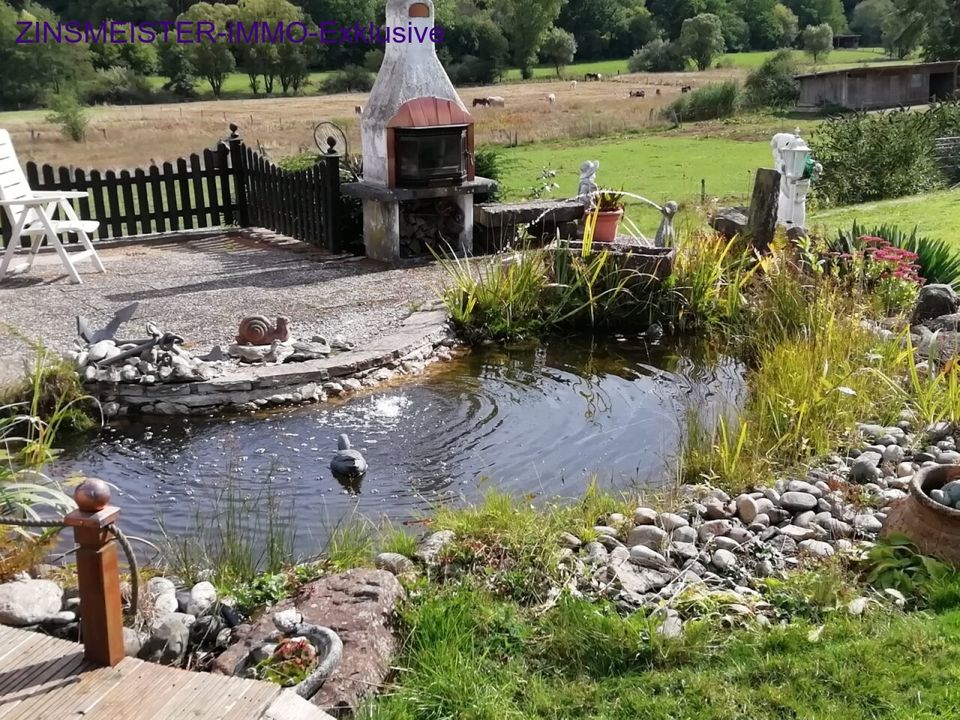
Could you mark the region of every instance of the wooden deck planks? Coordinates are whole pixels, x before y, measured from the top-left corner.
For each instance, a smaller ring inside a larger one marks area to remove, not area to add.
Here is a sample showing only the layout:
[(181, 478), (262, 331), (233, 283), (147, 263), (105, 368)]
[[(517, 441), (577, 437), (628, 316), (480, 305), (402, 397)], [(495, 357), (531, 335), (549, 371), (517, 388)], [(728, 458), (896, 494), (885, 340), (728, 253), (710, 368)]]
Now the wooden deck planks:
[(258, 720), (281, 691), (277, 685), (240, 678), (194, 673), (126, 658), (115, 668), (95, 667), (83, 658), (81, 645), (27, 631), (0, 626), (0, 720), (139, 720)]

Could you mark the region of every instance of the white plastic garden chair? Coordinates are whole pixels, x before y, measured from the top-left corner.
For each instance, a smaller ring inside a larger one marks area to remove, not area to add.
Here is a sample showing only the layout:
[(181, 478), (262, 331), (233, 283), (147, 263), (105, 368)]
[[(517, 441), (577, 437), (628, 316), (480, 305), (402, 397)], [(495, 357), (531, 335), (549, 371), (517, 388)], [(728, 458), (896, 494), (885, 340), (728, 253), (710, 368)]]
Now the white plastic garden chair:
[[(16, 250), (20, 245), (21, 236), (31, 238), (30, 255), (28, 261), (9, 270), (12, 274), (29, 271), (44, 239), (58, 254), (73, 283), (83, 283), (74, 264), (89, 258), (99, 272), (106, 272), (90, 240), (100, 226), (98, 221), (80, 219), (68, 200), (88, 196), (84, 191), (36, 191), (31, 189), (16, 156), (8, 130), (0, 129), (0, 205), (6, 213), (13, 229), (11, 237), (0, 264), (0, 282), (5, 278)], [(70, 233), (76, 233), (84, 250), (78, 253), (68, 253), (59, 237)], [(60, 219), (53, 219), (59, 208)]]

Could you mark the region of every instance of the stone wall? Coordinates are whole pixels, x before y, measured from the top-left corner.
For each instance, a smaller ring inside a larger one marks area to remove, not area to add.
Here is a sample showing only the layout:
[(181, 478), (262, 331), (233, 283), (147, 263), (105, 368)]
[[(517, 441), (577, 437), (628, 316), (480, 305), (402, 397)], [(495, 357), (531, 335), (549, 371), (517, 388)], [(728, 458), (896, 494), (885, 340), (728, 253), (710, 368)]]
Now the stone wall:
[(433, 310), (413, 313), (395, 333), (381, 338), (365, 347), (320, 359), (276, 365), (251, 365), (211, 380), (177, 383), (156, 384), (99, 382), (86, 385), (90, 393), (101, 401), (108, 416), (119, 414), (198, 414), (221, 410), (246, 411), (273, 405), (314, 402), (364, 387), (370, 387), (402, 375), (418, 375), (428, 364), (451, 357), (448, 349), (453, 343), (444, 311)]

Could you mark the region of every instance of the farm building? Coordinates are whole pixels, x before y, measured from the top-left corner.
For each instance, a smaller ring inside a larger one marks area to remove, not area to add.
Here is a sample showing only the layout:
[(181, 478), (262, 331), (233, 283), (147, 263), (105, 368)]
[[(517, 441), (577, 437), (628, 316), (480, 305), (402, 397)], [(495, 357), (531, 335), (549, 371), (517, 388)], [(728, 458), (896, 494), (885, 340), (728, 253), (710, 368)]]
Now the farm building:
[(858, 110), (886, 108), (924, 104), (936, 99), (945, 99), (952, 96), (958, 88), (958, 68), (960, 60), (933, 63), (854, 68), (796, 76), (800, 86), (798, 109), (802, 111), (812, 111), (825, 107), (833, 106)]

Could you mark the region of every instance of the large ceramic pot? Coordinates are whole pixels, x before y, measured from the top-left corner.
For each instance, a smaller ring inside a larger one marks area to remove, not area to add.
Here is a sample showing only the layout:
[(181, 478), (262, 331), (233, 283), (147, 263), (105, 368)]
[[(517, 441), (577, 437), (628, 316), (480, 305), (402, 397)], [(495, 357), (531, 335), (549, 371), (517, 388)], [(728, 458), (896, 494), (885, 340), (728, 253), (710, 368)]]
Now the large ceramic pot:
[(593, 241), (598, 242), (611, 243), (616, 240), (618, 231), (619, 224), (625, 212), (621, 209), (614, 211), (600, 211), (596, 213), (596, 223), (594, 228)]
[(936, 465), (923, 468), (915, 474), (909, 488), (909, 495), (893, 505), (884, 524), (881, 536), (886, 537), (895, 533), (900, 533), (910, 538), (922, 554), (932, 556), (955, 565), (960, 565), (960, 511), (937, 503), (929, 497), (929, 493), (960, 477), (960, 465)]

